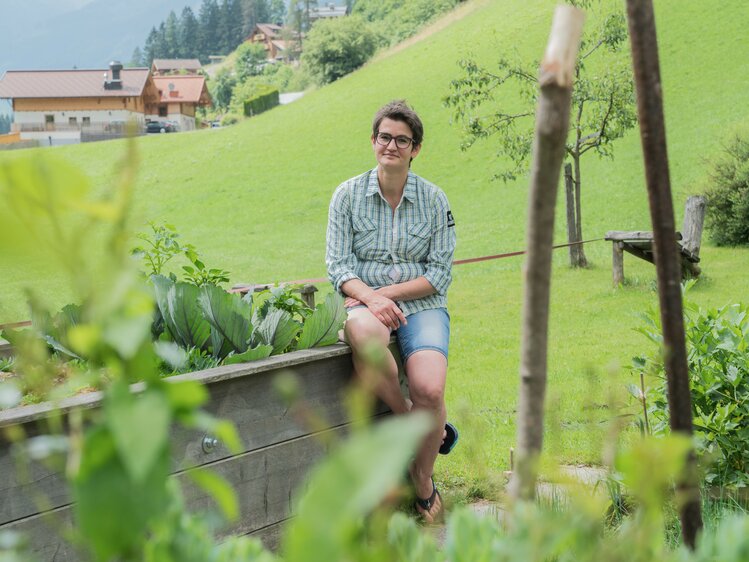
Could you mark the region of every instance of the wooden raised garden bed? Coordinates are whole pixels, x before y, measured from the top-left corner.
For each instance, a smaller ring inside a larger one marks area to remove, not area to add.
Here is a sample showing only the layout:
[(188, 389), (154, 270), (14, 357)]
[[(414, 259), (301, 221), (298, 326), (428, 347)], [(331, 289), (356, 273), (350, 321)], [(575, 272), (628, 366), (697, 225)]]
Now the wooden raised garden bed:
[[(291, 369), (299, 376), (301, 396), (307, 406), (322, 414), (329, 423), (326, 432), (345, 433), (349, 420), (341, 397), (350, 380), (352, 371), (350, 348), (343, 343), (327, 347), (293, 352), (249, 363), (219, 367), (173, 377), (169, 380), (194, 380), (205, 384), (211, 397), (204, 409), (216, 416), (235, 423), (243, 443), (242, 453), (232, 456), (223, 445), (204, 433), (175, 426), (171, 434), (173, 474), (183, 485), (186, 507), (192, 511), (205, 511), (213, 507), (211, 498), (187, 479), (185, 473), (196, 467), (206, 467), (220, 474), (232, 484), (240, 503), (240, 517), (236, 522), (221, 530), (222, 535), (250, 534), (260, 537), (267, 546), (275, 548), (283, 521), (292, 515), (292, 496), (309, 469), (324, 453), (321, 441), (283, 405), (274, 390), (274, 377), (284, 370)], [(6, 432), (11, 426), (22, 426), (29, 437), (44, 432), (45, 421), (56, 415), (66, 415), (75, 408), (98, 408), (102, 397), (100, 392), (68, 398), (57, 404), (46, 403), (0, 411), (0, 475), (0, 530), (22, 531), (28, 536), (33, 551), (39, 560), (71, 561), (80, 559), (80, 554), (61, 537), (72, 524), (72, 508), (64, 475), (35, 462), (25, 476), (17, 468)], [(388, 408), (378, 403), (374, 415), (385, 415)]]

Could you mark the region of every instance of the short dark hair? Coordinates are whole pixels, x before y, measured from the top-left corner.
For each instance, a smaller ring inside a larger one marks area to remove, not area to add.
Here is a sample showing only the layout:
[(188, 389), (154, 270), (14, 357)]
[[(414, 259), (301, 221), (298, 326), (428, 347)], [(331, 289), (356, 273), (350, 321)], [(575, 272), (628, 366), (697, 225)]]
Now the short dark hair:
[(393, 100), (378, 110), (374, 117), (372, 129), (374, 137), (378, 134), (380, 125), (383, 119), (387, 118), (396, 121), (400, 121), (406, 123), (412, 131), (414, 146), (420, 145), (423, 140), (424, 131), (422, 122), (417, 113), (409, 106), (405, 100)]

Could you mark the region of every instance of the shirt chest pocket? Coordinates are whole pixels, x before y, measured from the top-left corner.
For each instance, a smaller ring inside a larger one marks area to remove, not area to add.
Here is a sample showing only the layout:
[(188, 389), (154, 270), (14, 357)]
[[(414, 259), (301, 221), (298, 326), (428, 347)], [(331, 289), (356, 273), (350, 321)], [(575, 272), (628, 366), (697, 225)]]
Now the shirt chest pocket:
[(375, 252), (377, 240), (377, 225), (373, 220), (362, 216), (352, 216), (353, 238), (352, 247), (355, 255), (360, 258), (370, 259)]
[(408, 228), (407, 255), (410, 260), (423, 261), (427, 257), (431, 235), (431, 226), (429, 222), (412, 223)]

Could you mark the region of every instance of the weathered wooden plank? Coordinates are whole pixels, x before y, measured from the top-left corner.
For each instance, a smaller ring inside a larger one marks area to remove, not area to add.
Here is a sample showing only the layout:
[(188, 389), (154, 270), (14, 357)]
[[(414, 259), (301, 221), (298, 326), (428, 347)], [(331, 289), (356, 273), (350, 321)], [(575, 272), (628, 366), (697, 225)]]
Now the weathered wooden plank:
[[(327, 347), (298, 351), (271, 357), (253, 362), (234, 365), (221, 366), (211, 369), (171, 377), (167, 380), (171, 382), (177, 382), (185, 380), (193, 380), (205, 384), (255, 375), (273, 369), (289, 368), (305, 363), (318, 361), (351, 353), (349, 346), (345, 344), (337, 344)], [(99, 406), (102, 398), (101, 392), (87, 394), (64, 399), (56, 403), (48, 402), (31, 406), (27, 406), (0, 411), (0, 428), (27, 422), (46, 417), (53, 413), (65, 413), (75, 408), (91, 408)], [(130, 386), (132, 392), (140, 392), (144, 387), (140, 382)]]
[(623, 243), (619, 241), (614, 241), (612, 245), (613, 250), (612, 257), (612, 278), (614, 287), (617, 287), (624, 282), (623, 257)]
[[(243, 453), (308, 434), (310, 430), (278, 398), (273, 389), (273, 379), (281, 370), (274, 370), (251, 377), (226, 380), (207, 386), (212, 398), (205, 409), (216, 416), (234, 423), (243, 441)], [(7, 476), (0, 483), (0, 523), (16, 520), (39, 511), (39, 498), (44, 498), (48, 508), (64, 505), (68, 502), (65, 479), (62, 473), (36, 462), (29, 463), (27, 478), (19, 473), (12, 458), (10, 448), (6, 442), (0, 449), (0, 471)], [(329, 426), (335, 427), (349, 420), (341, 398), (341, 393), (349, 382), (351, 370), (350, 358), (345, 356), (298, 366), (301, 394), (305, 406), (327, 421)], [(204, 433), (175, 425), (171, 435), (174, 470), (182, 469), (214, 462), (229, 457), (230, 453), (221, 442), (207, 452), (203, 447)], [(384, 404), (377, 403), (376, 414), (388, 411)]]
[[(653, 240), (653, 235), (652, 231), (606, 231), (605, 240), (612, 241), (616, 240), (619, 241), (642, 240)], [(680, 232), (676, 232), (676, 239), (681, 241), (682, 237)]]
[(294, 517), (292, 517), (246, 534), (246, 536), (260, 539), (265, 548), (274, 552), (278, 550), (280, 546), (283, 531), (286, 525)]
[[(281, 403), (274, 391), (273, 378), (286, 369), (271, 369), (240, 378), (224, 377), (206, 386), (211, 396), (205, 409), (216, 416), (234, 423), (243, 441), (243, 453), (309, 434), (311, 430)], [(61, 471), (37, 462), (24, 463), (25, 472), (17, 470), (17, 464), (11, 453), (12, 446), (3, 438), (0, 442), (0, 473), (5, 476), (0, 483), (0, 525), (38, 513), (41, 505), (45, 509), (56, 508), (68, 504), (67, 484)], [(340, 394), (350, 381), (352, 367), (349, 354), (339, 355), (323, 353), (324, 359), (296, 364), (295, 369), (299, 377), (302, 398), (306, 407), (327, 421), (331, 428), (349, 421)], [(215, 462), (229, 457), (229, 452), (221, 442), (207, 452), (203, 447), (204, 433), (175, 425), (171, 434), (173, 471)], [(52, 414), (48, 409), (40, 410), (34, 405), (31, 413), (19, 413), (15, 418), (35, 420), (24, 425), (27, 434), (45, 433), (43, 427), (47, 418), (38, 416)], [(87, 408), (97, 407), (100, 401), (84, 396), (68, 402), (68, 409), (77, 401)], [(377, 403), (375, 414), (388, 411), (384, 404)], [(199, 381), (207, 371), (190, 375)], [(236, 366), (244, 370), (248, 366)]]
[[(277, 545), (280, 526), (272, 528), (278, 523), (288, 519), (292, 512), (294, 495), (310, 469), (325, 452), (318, 435), (309, 435), (212, 463), (206, 467), (225, 478), (232, 486), (239, 500), (240, 516), (238, 521), (220, 530), (219, 536), (251, 534), (256, 533), (271, 546)], [(0, 526), (0, 531), (12, 530), (27, 534), (32, 551), (41, 561), (70, 562), (82, 559), (80, 554), (61, 538), (61, 531), (72, 529), (72, 505), (67, 505), (41, 515), (34, 515), (15, 522)], [(190, 470), (175, 475), (182, 487), (186, 508), (191, 512), (209, 512), (217, 510), (213, 501), (205, 491), (193, 484), (189, 476)], [(349, 426), (343, 425), (325, 432), (337, 438), (344, 436)]]

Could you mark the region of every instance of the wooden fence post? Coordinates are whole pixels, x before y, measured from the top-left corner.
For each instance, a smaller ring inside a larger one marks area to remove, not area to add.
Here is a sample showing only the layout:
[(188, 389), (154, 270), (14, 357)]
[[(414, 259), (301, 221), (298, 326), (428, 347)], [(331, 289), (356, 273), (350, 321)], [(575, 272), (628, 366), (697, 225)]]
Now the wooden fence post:
[[(627, 6), (637, 98), (638, 112), (653, 232), (661, 318), (663, 330), (664, 362), (667, 380), (670, 425), (673, 432), (692, 436), (692, 413), (681, 294), (681, 264), (675, 236), (675, 224), (669, 174), (657, 40), (652, 0), (627, 0)], [(684, 501), (680, 504), (680, 516), (683, 538), (686, 545), (694, 550), (697, 534), (702, 527), (701, 507), (695, 456), (693, 451), (688, 455), (685, 472), (677, 483), (677, 488)]]
[(584, 12), (570, 6), (558, 6), (555, 12), (551, 32), (539, 75), (540, 95), (536, 118), (529, 200), (521, 354), (520, 383), (517, 423), (517, 444), (514, 468), (509, 488), (512, 497), (518, 499), (532, 499), (535, 494), (537, 463), (542, 447), (545, 390), (546, 386), (548, 321), (550, 293), (551, 261), (555, 203), (568, 128), (574, 72), (584, 18)]
[(612, 271), (613, 285), (615, 288), (624, 283), (623, 252), (623, 242), (617, 241), (613, 241), (612, 246), (613, 250), (612, 261)]

